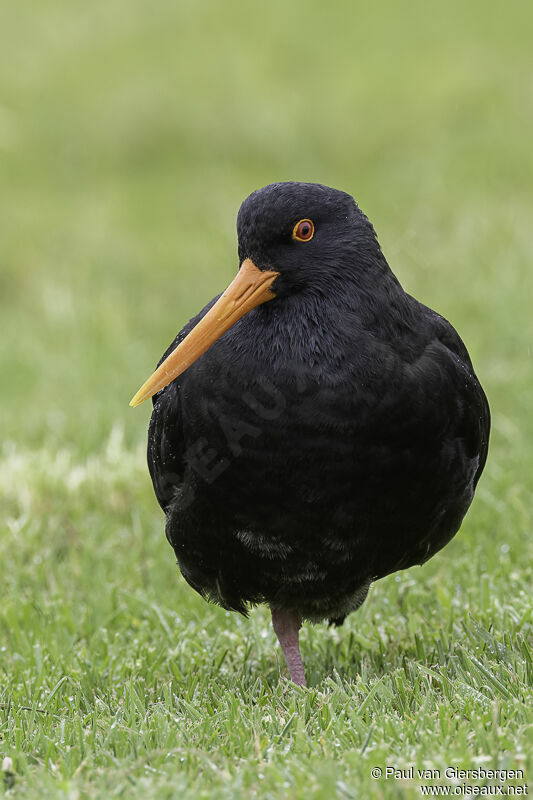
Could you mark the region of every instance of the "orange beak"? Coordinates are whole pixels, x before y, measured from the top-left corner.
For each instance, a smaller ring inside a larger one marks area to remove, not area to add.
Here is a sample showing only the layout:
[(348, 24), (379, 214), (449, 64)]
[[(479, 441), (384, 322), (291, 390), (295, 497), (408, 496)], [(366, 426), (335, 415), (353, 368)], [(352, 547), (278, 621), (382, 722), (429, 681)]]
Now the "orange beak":
[(269, 288), (280, 273), (271, 270), (260, 271), (249, 258), (242, 263), (237, 275), (214, 305), (144, 384), (130, 401), (130, 406), (135, 407), (154, 395), (181, 374), (236, 322), (253, 308), (274, 298), (276, 294)]

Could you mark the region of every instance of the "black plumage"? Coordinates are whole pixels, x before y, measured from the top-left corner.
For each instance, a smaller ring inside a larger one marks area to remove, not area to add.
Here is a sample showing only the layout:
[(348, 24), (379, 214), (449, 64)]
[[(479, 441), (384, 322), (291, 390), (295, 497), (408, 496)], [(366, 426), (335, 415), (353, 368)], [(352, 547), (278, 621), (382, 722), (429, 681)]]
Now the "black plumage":
[[(274, 623), (295, 681), (303, 682), (303, 671), (294, 664), (294, 641), (301, 619), (341, 621), (364, 600), (371, 582), (396, 570), (427, 561), (455, 535), (470, 504), (487, 456), (490, 421), (488, 404), (463, 342), (448, 321), (404, 292), (381, 252), (373, 227), (348, 194), (317, 184), (281, 183), (264, 187), (246, 199), (238, 214), (239, 261), (279, 273), (272, 285), (272, 298), (242, 316), (191, 365), (155, 395), (148, 442), (148, 462), (157, 498), (166, 515), (166, 532), (186, 581), (198, 592), (226, 608), (245, 613), (250, 604), (267, 603), (274, 611)], [(169, 355), (214, 305), (216, 298), (183, 328), (162, 359)], [(293, 238), (298, 220), (311, 221), (315, 232), (308, 242)]]

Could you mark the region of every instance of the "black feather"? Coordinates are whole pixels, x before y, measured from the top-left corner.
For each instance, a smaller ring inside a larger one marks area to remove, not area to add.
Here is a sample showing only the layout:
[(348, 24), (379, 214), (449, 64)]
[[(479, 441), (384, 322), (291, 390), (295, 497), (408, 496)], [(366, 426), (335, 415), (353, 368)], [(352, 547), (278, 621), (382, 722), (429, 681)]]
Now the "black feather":
[[(156, 395), (149, 432), (148, 461), (156, 495), (167, 516), (167, 535), (186, 579), (200, 594), (244, 614), (249, 604), (265, 602), (314, 620), (328, 619), (337, 625), (364, 600), (370, 582), (398, 569), (425, 562), (455, 535), (471, 502), (487, 455), (490, 422), (489, 407), (462, 340), (447, 321), (404, 292), (381, 252), (372, 226), (349, 195), (316, 184), (275, 184), (252, 194), (242, 205), (238, 219), (240, 261), (250, 257), (260, 269), (274, 268), (281, 273), (272, 288), (277, 298), (247, 313), (180, 377)], [(316, 234), (308, 244), (292, 241), (291, 232), (300, 217), (314, 220)], [(171, 351), (213, 304), (214, 300), (177, 337), (167, 352)]]

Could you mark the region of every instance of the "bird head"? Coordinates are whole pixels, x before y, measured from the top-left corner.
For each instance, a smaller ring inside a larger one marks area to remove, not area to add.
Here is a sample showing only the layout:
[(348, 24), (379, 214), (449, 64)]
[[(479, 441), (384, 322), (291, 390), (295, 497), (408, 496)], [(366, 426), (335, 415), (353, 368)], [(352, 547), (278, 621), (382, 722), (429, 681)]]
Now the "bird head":
[(222, 295), (193, 329), (159, 366), (130, 402), (131, 407), (138, 405), (162, 389), (182, 373), (240, 318), (259, 305), (270, 301), (283, 302), (283, 298), (304, 291), (327, 294), (344, 292), (347, 282), (360, 283), (369, 272), (373, 273), (377, 265), (385, 264), (371, 223), (348, 194), (319, 184), (291, 182), (270, 184), (252, 193), (242, 204), (237, 218), (239, 261), (239, 272)]
[(350, 279), (356, 280), (365, 267), (368, 255), (377, 256), (380, 251), (372, 224), (357, 206), (353, 198), (346, 193), (320, 184), (292, 182), (270, 184), (252, 193), (242, 204), (237, 219), (239, 258), (241, 264), (249, 258), (259, 270), (274, 270), (279, 274), (271, 288), (279, 299), (303, 290), (330, 293), (334, 283), (344, 283)]

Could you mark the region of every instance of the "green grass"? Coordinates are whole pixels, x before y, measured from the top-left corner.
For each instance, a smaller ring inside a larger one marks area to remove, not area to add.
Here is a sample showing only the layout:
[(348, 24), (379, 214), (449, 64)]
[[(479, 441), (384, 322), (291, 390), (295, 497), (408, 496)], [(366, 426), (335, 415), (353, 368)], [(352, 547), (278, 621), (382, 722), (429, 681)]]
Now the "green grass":
[[(27, 798), (339, 798), (420, 796), (420, 781), (373, 780), (372, 766), (523, 768), (530, 771), (533, 750), (532, 577), (533, 430), (531, 217), (533, 213), (531, 4), (512, 0), (502, 8), (477, 1), (440, 4), (274, 2), (248, 6), (235, 2), (79, 2), (22, 0), (0, 11), (0, 371), (1, 378), (0, 525), (0, 756), (13, 759), (3, 791)], [(375, 584), (365, 605), (340, 630), (305, 626), (302, 644), (311, 689), (290, 686), (264, 608), (246, 620), (204, 603), (178, 576), (143, 459), (148, 407), (132, 411), (126, 404), (180, 326), (228, 282), (236, 267), (235, 215), (241, 201), (253, 188), (281, 179), (318, 180), (352, 192), (375, 223), (384, 251), (407, 290), (451, 319), (464, 337), (491, 402), (494, 424), (489, 461), (473, 507), (457, 539), (428, 564)]]

